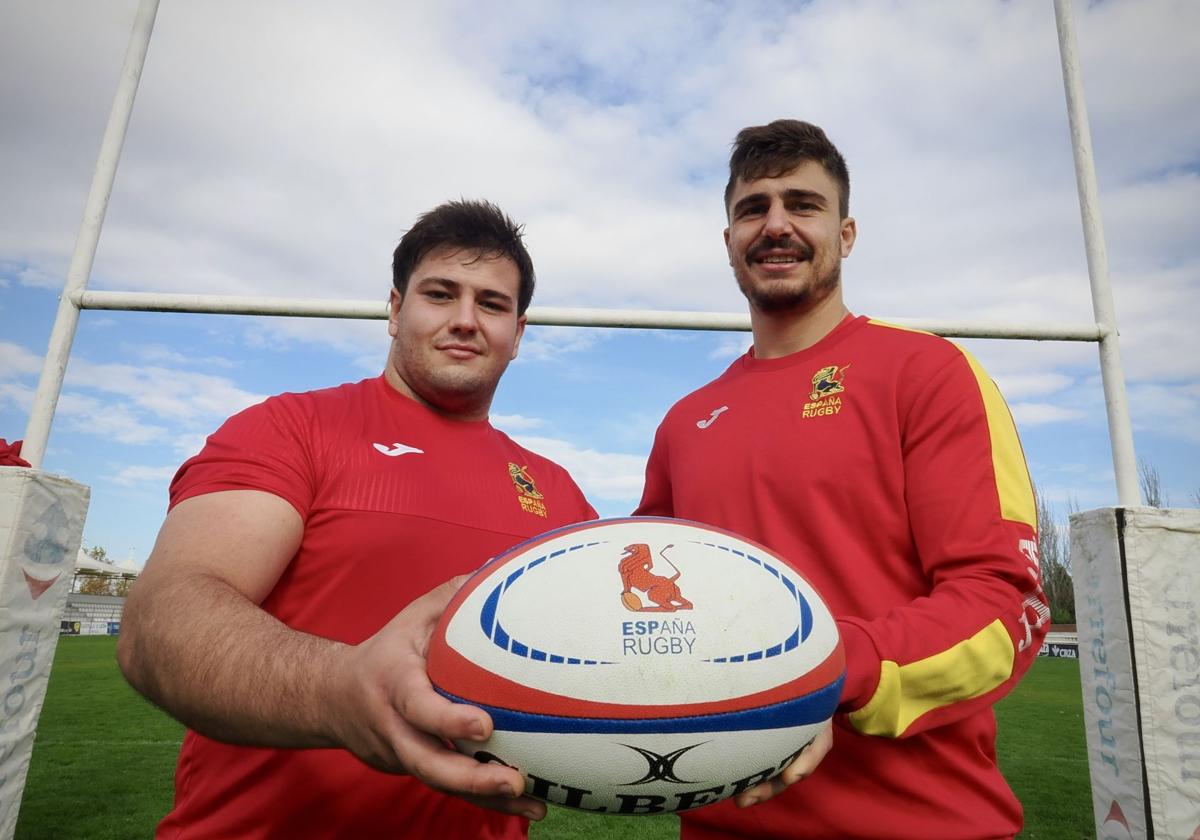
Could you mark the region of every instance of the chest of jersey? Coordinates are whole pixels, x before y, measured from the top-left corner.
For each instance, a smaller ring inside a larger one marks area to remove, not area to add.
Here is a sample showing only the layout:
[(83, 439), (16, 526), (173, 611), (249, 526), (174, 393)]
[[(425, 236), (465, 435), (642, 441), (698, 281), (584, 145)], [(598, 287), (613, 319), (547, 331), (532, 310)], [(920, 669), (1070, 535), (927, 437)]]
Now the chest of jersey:
[(586, 518), (592, 513), (572, 483), (545, 461), (537, 459), (485, 423), (454, 423), (409, 405), (385, 403), (381, 409), (344, 413), (313, 428), (302, 471), (311, 487), (301, 547), (266, 606), (293, 627), (354, 643), (374, 632), (409, 601), (456, 575), (473, 572), (491, 557), (528, 537)]
[(469, 435), (456, 438), (436, 429), (366, 429), (350, 440), (339, 441), (335, 451), (318, 461), (312, 511), (342, 510), (423, 517), (491, 530), (522, 533), (532, 527), (534, 534), (548, 527), (555, 514), (566, 514), (565, 510), (555, 511), (554, 483), (503, 437), (474, 430)]
[(797, 563), (839, 608), (867, 613), (855, 581), (886, 568), (898, 587), (921, 587), (922, 581), (897, 579), (889, 569), (914, 552), (905, 499), (904, 424), (889, 378), (872, 372), (870, 364), (838, 366), (815, 364), (723, 378), (678, 406), (670, 418), (668, 456), (673, 510), (678, 517), (695, 519), (749, 535)]
[(768, 494), (778, 505), (781, 499), (792, 499), (803, 509), (818, 499), (840, 504), (854, 504), (868, 478), (888, 492), (902, 492), (902, 475), (897, 472), (901, 459), (901, 435), (894, 401), (866, 366), (815, 365), (742, 375), (721, 380), (680, 407), (671, 426), (671, 465), (677, 499), (701, 488), (721, 487), (723, 498), (713, 502), (737, 505), (740, 497), (752, 499)]

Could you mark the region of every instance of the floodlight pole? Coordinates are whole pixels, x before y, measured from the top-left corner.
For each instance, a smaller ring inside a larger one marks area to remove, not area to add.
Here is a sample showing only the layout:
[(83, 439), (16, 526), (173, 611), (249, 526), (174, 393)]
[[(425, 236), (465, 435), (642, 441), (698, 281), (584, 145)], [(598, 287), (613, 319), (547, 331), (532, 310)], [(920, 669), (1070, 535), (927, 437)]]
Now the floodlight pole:
[(87, 287), (133, 104), (142, 72), (160, 0), (141, 0), (134, 24), (74, 249), (27, 426), (21, 456), (35, 468), (41, 467), (79, 318), (78, 297)]
[(1108, 261), (1101, 216), (1090, 131), (1074, 29), (1074, 19), (1070, 0), (1055, 0), (1054, 4), (1084, 237), (1094, 315), (1101, 334), (1099, 345), (1100, 364), (1118, 498), (1120, 506), (1135, 506), (1141, 503), (1132, 433), (1119, 344), (1119, 335), (1108, 269)]

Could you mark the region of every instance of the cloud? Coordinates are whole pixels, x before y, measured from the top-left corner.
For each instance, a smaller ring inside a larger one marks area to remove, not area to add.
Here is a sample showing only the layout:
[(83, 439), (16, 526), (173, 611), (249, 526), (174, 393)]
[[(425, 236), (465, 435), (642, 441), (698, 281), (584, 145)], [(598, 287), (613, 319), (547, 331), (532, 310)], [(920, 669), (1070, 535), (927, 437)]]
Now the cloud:
[(35, 394), (34, 388), (17, 383), (0, 381), (0, 401), (8, 403), (17, 407), (27, 414), (31, 410)]
[(148, 362), (184, 366), (202, 366), (208, 368), (217, 368), (230, 369), (236, 367), (238, 363), (222, 357), (210, 355), (197, 356), (182, 352), (162, 344), (136, 344), (128, 342), (121, 342), (121, 348), (125, 354), (133, 356)]
[(176, 434), (172, 441), (172, 448), (180, 456), (180, 462), (200, 452), (206, 442), (208, 436), (208, 432), (186, 432)]
[(131, 486), (143, 484), (164, 484), (172, 478), (177, 470), (178, 466), (170, 466), (160, 467), (135, 465), (124, 467), (108, 478), (114, 483), (126, 486)]
[(65, 283), (65, 266), (62, 272), (54, 272), (47, 268), (26, 267), (18, 272), (17, 279), (21, 285), (29, 287), (48, 289), (57, 291), (62, 289)]
[(56, 418), (61, 419), (63, 431), (79, 433), (125, 444), (144, 445), (163, 443), (170, 440), (171, 434), (166, 426), (146, 423), (128, 406), (120, 404), (106, 404), (97, 399), (71, 392), (64, 392), (59, 399)]
[(527, 329), (521, 342), (516, 363), (533, 362), (557, 362), (562, 360), (565, 355), (590, 351), (604, 340), (604, 331), (600, 329), (572, 327), (536, 326)]
[(1083, 412), (1077, 409), (1044, 403), (1026, 402), (1018, 402), (1010, 405), (1011, 411), (1018, 426), (1033, 426), (1077, 420), (1085, 416)]
[(541, 428), (545, 425), (545, 421), (541, 418), (518, 415), (512, 415), (492, 414), (489, 419), (492, 425), (510, 434)]
[(1012, 374), (1004, 375), (998, 374), (994, 377), (997, 385), (1008, 400), (1014, 400), (1027, 397), (1048, 395), (1064, 390), (1074, 383), (1074, 378), (1060, 373), (1044, 372), (1040, 373)]
[(83, 359), (73, 359), (68, 372), (67, 384), (74, 388), (81, 388), (124, 397), (139, 409), (164, 420), (188, 423), (226, 417), (262, 400), (266, 396), (248, 392), (240, 388), (227, 378), (158, 366), (142, 367), (118, 363), (96, 363)]
[[(77, 354), (72, 357), (56, 411), (64, 431), (102, 438), (106, 441), (141, 446), (167, 443), (184, 456), (197, 452), (205, 437), (196, 428), (208, 431), (217, 422), (265, 397), (242, 389), (227, 377), (161, 366), (138, 366), (122, 363), (98, 363)], [(14, 342), (0, 342), (0, 404), (9, 403), (26, 414), (33, 408), (34, 387), (7, 379), (31, 376), (40, 372), (43, 360)], [(158, 345), (121, 345), (128, 354), (185, 364), (202, 362)]]
[(719, 360), (730, 361), (744, 354), (753, 344), (753, 337), (749, 334), (737, 333), (721, 337), (707, 357), (712, 360)]
[(20, 346), (11, 342), (0, 341), (0, 379), (15, 378), (30, 375), (40, 374), (43, 363), (43, 359)]
[(520, 435), (513, 438), (521, 445), (558, 463), (569, 471), (589, 499), (627, 503), (631, 511), (640, 497), (644, 479), (645, 457), (580, 448), (570, 441), (554, 438)]
[(1143, 384), (1131, 386), (1128, 390), (1128, 395), (1134, 428), (1155, 430), (1181, 440), (1200, 442), (1200, 383), (1182, 384)]

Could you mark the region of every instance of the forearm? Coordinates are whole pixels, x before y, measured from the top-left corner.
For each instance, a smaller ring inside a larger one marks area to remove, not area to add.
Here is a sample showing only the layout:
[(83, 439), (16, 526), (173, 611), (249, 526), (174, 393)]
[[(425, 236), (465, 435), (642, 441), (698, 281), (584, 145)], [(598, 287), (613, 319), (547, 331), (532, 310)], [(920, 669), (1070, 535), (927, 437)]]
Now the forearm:
[(847, 678), (844, 689), (841, 722), (864, 734), (906, 737), (974, 715), (1011, 690), (1036, 656), (1044, 631), (1035, 614), (1039, 593), (1034, 587), (1023, 593), (1009, 581), (999, 577), (960, 580), (938, 587), (928, 596), (873, 620), (849, 619), (839, 620), (847, 655)]
[[(1048, 617), (1038, 573), (1036, 519), (1032, 490), (1015, 426), (996, 387), (969, 355), (957, 350), (946, 362), (941, 352), (916, 359), (903, 380), (922, 383), (920, 388), (903, 391), (899, 409), (902, 420), (904, 504), (912, 543), (911, 558), (897, 558), (895, 569), (917, 562), (931, 589), (921, 594), (919, 584), (909, 591), (918, 598), (840, 622), (847, 647), (848, 676), (842, 703), (847, 722), (860, 732), (899, 738), (974, 715), (1010, 690), (1035, 657)], [(880, 566), (885, 574), (892, 564), (889, 560)]]
[(203, 573), (161, 582), (151, 598), (141, 598), (135, 589), (127, 606), (118, 652), (121, 668), (135, 688), (193, 730), (218, 740), (248, 745), (282, 747), (329, 747), (338, 745), (331, 723), (336, 666), (349, 649), (346, 645), (292, 630), (221, 580)]

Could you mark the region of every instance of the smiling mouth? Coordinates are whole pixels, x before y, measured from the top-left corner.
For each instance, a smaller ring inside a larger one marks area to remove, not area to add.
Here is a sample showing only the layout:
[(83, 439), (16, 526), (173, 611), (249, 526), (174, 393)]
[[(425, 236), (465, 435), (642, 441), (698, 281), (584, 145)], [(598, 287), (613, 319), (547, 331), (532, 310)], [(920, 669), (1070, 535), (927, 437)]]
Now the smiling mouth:
[(809, 261), (812, 257), (811, 249), (795, 248), (782, 248), (776, 243), (769, 244), (763, 243), (747, 252), (747, 263), (766, 265), (789, 265)]
[(436, 349), (458, 359), (464, 359), (480, 355), (481, 351), (474, 347), (465, 345), (451, 344), (439, 346)]

